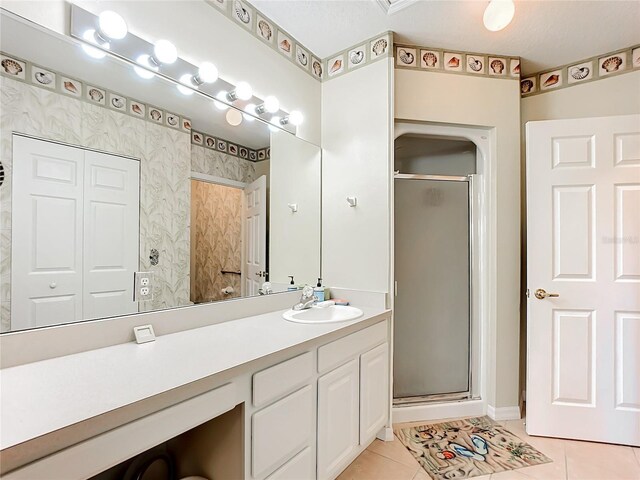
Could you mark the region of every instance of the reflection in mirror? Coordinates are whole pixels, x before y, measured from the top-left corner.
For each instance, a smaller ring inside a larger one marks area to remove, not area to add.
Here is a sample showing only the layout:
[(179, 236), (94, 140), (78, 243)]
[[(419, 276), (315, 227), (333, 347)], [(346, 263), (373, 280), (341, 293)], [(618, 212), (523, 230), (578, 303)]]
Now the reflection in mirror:
[(6, 177), (0, 188), (1, 235), (0, 239), (1, 297), (0, 319), (2, 332), (195, 304), (287, 290), (289, 274), (294, 276), (296, 285), (314, 282), (320, 275), (320, 149), (286, 132), (188, 89), (176, 89), (176, 82), (152, 74), (142, 78), (128, 62), (108, 55), (88, 55), (78, 42), (0, 10), (1, 154)]

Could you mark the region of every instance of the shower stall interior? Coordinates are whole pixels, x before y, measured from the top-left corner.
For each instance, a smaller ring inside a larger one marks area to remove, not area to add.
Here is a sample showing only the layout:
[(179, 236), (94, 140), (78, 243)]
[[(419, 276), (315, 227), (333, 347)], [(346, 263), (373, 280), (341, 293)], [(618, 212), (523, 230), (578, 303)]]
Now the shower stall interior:
[(398, 406), (435, 401), (458, 400), (469, 398), (471, 389), (472, 251), (472, 214), (473, 176), (476, 172), (477, 149), (473, 141), (413, 134), (404, 134), (395, 140), (394, 179), (394, 244), (395, 268), (394, 337), (394, 405)]

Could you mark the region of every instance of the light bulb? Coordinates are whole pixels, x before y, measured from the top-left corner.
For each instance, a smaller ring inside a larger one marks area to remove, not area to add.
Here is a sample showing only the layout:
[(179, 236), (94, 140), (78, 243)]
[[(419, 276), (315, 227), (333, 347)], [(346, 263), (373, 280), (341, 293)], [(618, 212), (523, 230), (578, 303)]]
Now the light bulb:
[[(91, 57), (97, 59), (101, 59), (106, 56), (106, 52), (90, 45), (82, 44), (82, 48), (85, 53)], [(95, 30), (91, 29), (83, 32), (83, 39), (87, 42), (95, 44), (98, 44), (96, 40), (96, 34)], [(109, 44), (105, 42), (100, 44), (101, 48), (109, 49)]]
[(199, 68), (198, 75), (198, 80), (204, 83), (214, 83), (218, 78), (218, 69), (212, 63), (208, 62), (203, 62)]
[(297, 126), (301, 125), (302, 124), (304, 119), (302, 113), (296, 110), (293, 110), (289, 115), (289, 121), (292, 125)]
[(483, 21), (486, 28), (491, 31), (499, 31), (506, 27), (513, 19), (515, 11), (515, 6), (513, 0), (490, 0), (490, 1), (485, 10), (483, 17)]
[(227, 111), (226, 115), (226, 119), (228, 123), (232, 126), (237, 126), (241, 124), (242, 122), (243, 117), (240, 111), (237, 110), (232, 108)]
[(128, 31), (127, 25), (124, 19), (120, 15), (113, 11), (105, 11), (99, 14), (99, 25), (100, 33), (111, 39), (118, 40), (123, 38), (127, 35)]
[(278, 111), (280, 106), (278, 99), (274, 96), (267, 96), (264, 101), (264, 109), (268, 112), (270, 113), (274, 113)]
[(164, 64), (171, 64), (175, 62), (177, 58), (177, 52), (176, 48), (172, 43), (167, 40), (160, 40), (155, 43), (154, 50), (154, 55), (157, 60)]
[(183, 94), (188, 96), (194, 93), (193, 89), (187, 87), (191, 87), (196, 88), (193, 83), (191, 75), (187, 73), (182, 75), (179, 80), (180, 84), (177, 84), (177, 89)]
[(228, 92), (224, 90), (221, 90), (216, 96), (217, 100), (214, 100), (214, 104), (216, 108), (223, 111), (229, 108), (230, 107), (226, 104)]
[(235, 95), (241, 100), (248, 100), (252, 98), (253, 92), (251, 86), (246, 82), (239, 82), (235, 89)]
[(256, 110), (255, 112), (256, 105), (252, 103), (246, 105), (244, 111), (247, 112), (243, 114), (245, 120), (249, 122), (253, 122), (255, 119), (254, 115), (256, 115)]
[(281, 117), (277, 116), (272, 116), (269, 122), (268, 126), (270, 131), (274, 132), (278, 132), (281, 125)]
[[(144, 54), (139, 56), (136, 60), (138, 64), (152, 70), (157, 71), (157, 67), (151, 65), (150, 59), (149, 55)], [(154, 77), (154, 73), (144, 68), (139, 67), (134, 65), (134, 70), (138, 76), (144, 79), (149, 79)]]

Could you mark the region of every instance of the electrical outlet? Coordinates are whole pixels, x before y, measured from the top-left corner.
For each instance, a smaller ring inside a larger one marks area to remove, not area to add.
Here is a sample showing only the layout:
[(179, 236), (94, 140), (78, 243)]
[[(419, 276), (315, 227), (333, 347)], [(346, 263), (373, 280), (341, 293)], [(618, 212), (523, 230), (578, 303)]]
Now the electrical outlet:
[(134, 301), (137, 302), (152, 300), (153, 298), (153, 272), (134, 272)]

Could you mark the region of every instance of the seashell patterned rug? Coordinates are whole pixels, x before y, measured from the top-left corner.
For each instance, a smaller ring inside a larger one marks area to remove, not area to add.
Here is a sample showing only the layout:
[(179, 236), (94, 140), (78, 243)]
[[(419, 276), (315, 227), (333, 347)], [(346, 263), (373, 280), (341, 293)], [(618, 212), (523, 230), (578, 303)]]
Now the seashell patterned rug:
[(480, 417), (401, 429), (395, 432), (399, 439), (413, 455), (430, 477), (436, 480), (463, 479), (552, 462), (549, 458), (488, 417)]

